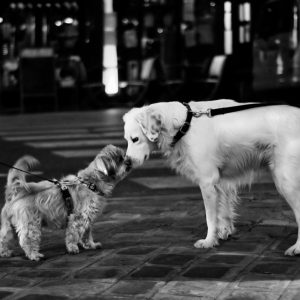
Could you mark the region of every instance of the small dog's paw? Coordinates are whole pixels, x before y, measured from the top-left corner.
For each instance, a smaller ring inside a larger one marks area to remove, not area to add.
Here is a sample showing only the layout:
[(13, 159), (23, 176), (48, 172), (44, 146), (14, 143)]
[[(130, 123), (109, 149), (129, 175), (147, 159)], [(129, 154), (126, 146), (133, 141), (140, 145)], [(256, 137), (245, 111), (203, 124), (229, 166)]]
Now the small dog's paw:
[(213, 248), (213, 247), (218, 245), (219, 244), (217, 239), (201, 239), (197, 241), (194, 245), (194, 247), (199, 248)]
[(42, 257), (43, 259), (44, 255), (38, 252), (32, 252), (28, 254), (27, 255), (27, 256), (30, 260), (35, 261), (39, 261)]
[(5, 249), (7, 250), (1, 249), (0, 252), (0, 257), (11, 257), (13, 255), (13, 251), (11, 250)]
[(101, 242), (96, 242), (94, 243), (93, 244), (93, 249), (97, 249), (102, 248), (102, 246)]
[(82, 243), (82, 247), (87, 250), (90, 250), (88, 249), (92, 250), (102, 248), (102, 244), (99, 242), (89, 242), (85, 243)]
[(300, 244), (297, 243), (295, 244), (286, 250), (285, 253), (286, 256), (292, 256), (299, 255), (300, 253)]
[(79, 247), (77, 245), (73, 244), (69, 244), (68, 246), (67, 244), (67, 250), (69, 254), (78, 254), (79, 252)]
[(217, 234), (219, 238), (223, 240), (227, 240), (229, 236), (233, 235), (235, 232), (236, 231), (234, 227), (230, 226), (228, 227), (226, 227), (218, 228)]

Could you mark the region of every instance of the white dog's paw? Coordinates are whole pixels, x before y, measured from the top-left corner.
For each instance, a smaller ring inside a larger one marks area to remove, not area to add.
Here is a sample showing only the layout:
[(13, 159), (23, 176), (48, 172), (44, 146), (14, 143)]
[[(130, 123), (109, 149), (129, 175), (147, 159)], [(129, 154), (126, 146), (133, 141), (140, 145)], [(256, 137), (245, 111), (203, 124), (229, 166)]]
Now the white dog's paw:
[(81, 251), (79, 251), (79, 247), (75, 244), (68, 244), (67, 246), (67, 250), (69, 254), (77, 254)]
[(197, 241), (194, 245), (194, 247), (199, 248), (213, 248), (213, 247), (218, 245), (219, 244), (217, 239), (201, 239)]
[(35, 261), (39, 261), (42, 257), (43, 259), (44, 255), (38, 252), (33, 251), (33, 252), (27, 254), (27, 256), (30, 260)]
[(295, 244), (286, 250), (285, 253), (286, 256), (294, 256), (300, 254), (300, 243), (295, 243)]

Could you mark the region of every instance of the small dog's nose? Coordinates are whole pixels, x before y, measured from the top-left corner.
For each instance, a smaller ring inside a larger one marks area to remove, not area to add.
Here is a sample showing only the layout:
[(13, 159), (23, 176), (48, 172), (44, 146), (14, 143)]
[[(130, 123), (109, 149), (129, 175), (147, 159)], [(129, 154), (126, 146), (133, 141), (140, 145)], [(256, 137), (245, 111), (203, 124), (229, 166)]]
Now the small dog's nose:
[(126, 156), (124, 162), (124, 163), (126, 166), (126, 171), (130, 171), (132, 167), (132, 162), (130, 158)]

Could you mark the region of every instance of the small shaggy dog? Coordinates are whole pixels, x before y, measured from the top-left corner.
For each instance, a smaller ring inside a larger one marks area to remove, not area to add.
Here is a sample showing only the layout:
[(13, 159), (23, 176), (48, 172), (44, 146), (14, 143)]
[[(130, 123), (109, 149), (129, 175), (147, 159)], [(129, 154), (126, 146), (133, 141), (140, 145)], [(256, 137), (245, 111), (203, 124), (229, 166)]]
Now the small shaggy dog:
[[(92, 224), (95, 219), (103, 210), (106, 203), (106, 198), (112, 191), (115, 185), (128, 174), (131, 162), (124, 160), (124, 150), (110, 145), (104, 148), (89, 165), (88, 167), (78, 172), (77, 176), (71, 175), (62, 178), (58, 184), (47, 181), (35, 182), (26, 182), (25, 173), (15, 169), (9, 169), (6, 190), (6, 201), (1, 214), (0, 249), (0, 257), (8, 257), (12, 255), (12, 250), (8, 247), (14, 238), (14, 229), (18, 236), (20, 245), (29, 259), (38, 261), (44, 255), (39, 252), (42, 223), (54, 228), (66, 228), (65, 244), (68, 252), (74, 254), (79, 252), (78, 244), (85, 249), (94, 249), (101, 247), (101, 243), (93, 242), (92, 231)], [(37, 160), (29, 156), (24, 156), (17, 161), (13, 167), (27, 171), (37, 164)], [(69, 200), (69, 205), (63, 196), (67, 189)]]
[[(204, 202), (208, 230), (206, 238), (198, 240), (194, 245), (198, 248), (208, 248), (218, 245), (218, 238), (225, 239), (234, 232), (235, 205), (237, 201), (237, 190), (240, 185), (250, 184), (256, 171), (262, 168), (270, 170), (277, 188), (281, 195), (287, 200), (293, 211), (299, 228), (300, 224), (300, 203), (299, 199), (300, 189), (300, 109), (286, 105), (277, 105), (248, 109), (232, 113), (223, 114), (211, 117), (208, 115), (209, 109), (235, 107), (243, 104), (230, 100), (218, 100), (206, 102), (189, 102), (191, 112), (203, 112), (192, 116), (189, 130), (182, 127), (187, 119), (187, 108), (180, 102), (157, 103), (140, 108), (134, 108), (124, 115), (124, 136), (128, 142), (127, 155), (132, 161), (133, 167), (140, 166), (153, 150), (159, 150), (166, 156), (171, 167), (181, 174), (185, 176), (200, 187)], [(295, 244), (285, 251), (285, 255), (291, 255), (300, 254), (300, 232), (298, 228), (298, 238)], [(176, 143), (172, 142), (180, 131), (186, 134)]]

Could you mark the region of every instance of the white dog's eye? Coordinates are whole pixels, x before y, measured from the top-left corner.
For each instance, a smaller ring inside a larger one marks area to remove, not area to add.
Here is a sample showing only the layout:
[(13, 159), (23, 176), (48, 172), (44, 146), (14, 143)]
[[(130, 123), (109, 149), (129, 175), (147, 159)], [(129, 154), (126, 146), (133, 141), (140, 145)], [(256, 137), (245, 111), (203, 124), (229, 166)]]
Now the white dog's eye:
[(131, 138), (132, 142), (135, 143), (139, 141), (139, 138), (137, 137), (133, 138)]

